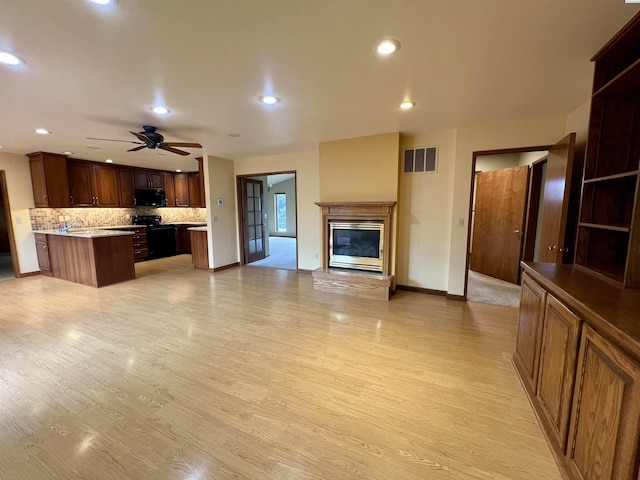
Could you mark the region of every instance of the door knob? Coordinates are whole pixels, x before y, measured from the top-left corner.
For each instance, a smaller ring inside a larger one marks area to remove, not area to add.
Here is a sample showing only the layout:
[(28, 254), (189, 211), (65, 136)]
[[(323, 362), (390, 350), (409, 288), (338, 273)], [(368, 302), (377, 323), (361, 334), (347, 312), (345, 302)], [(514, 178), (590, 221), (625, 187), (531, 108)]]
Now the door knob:
[(513, 233), (517, 236), (520, 237), (521, 231), (519, 229), (515, 229)]
[(554, 246), (548, 245), (548, 251), (556, 251), (557, 249), (557, 245), (552, 245)]

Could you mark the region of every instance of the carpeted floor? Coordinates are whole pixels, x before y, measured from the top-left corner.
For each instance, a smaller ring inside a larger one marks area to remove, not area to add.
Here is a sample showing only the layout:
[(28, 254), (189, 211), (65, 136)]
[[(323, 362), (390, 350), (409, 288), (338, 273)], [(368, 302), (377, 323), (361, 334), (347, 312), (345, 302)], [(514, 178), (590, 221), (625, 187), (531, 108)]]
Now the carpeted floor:
[(11, 254), (0, 254), (0, 280), (12, 279), (15, 278), (14, 275)]
[(520, 299), (520, 286), (469, 270), (467, 293), (467, 300), (470, 301), (488, 304), (518, 307)]
[(257, 266), (293, 270), (297, 270), (296, 253), (296, 238), (282, 237), (273, 237), (269, 237), (269, 256), (262, 260), (250, 263), (251, 266)]

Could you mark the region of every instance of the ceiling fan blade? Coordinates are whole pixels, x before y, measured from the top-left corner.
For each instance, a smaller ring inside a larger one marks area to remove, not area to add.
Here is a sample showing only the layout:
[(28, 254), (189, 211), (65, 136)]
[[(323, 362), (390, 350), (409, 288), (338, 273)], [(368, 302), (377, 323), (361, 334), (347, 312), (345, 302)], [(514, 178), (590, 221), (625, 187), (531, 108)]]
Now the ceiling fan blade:
[(127, 150), (128, 152), (137, 151), (148, 147), (145, 145), (140, 145), (142, 146), (135, 147), (131, 149)]
[(165, 144), (162, 144), (157, 147), (161, 149), (174, 153), (184, 156), (189, 155), (189, 152), (184, 151), (170, 147)]
[(181, 142), (163, 142), (162, 145), (167, 146), (177, 147), (196, 148), (202, 148), (202, 145), (197, 143)]
[(128, 141), (122, 140), (108, 139), (100, 138), (86, 137), (85, 139), (95, 140), (106, 141), (120, 142), (127, 143), (139, 144), (142, 142)]
[(146, 144), (154, 143), (149, 138), (144, 135), (143, 134), (131, 131), (130, 132), (130, 133), (137, 137), (140, 140)]

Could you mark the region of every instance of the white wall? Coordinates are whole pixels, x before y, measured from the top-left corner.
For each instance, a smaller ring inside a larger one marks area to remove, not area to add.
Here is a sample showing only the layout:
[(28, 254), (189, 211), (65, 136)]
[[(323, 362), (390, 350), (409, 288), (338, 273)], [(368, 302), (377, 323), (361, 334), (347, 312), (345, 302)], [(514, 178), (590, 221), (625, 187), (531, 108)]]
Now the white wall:
[[(267, 203), (269, 234), (271, 236), (277, 236), (296, 237), (296, 231), (295, 178), (291, 178), (282, 182), (272, 185), (269, 191), (267, 191), (265, 201)], [(286, 193), (286, 231), (277, 231), (276, 228), (275, 202), (274, 197), (275, 193)]]
[(298, 256), (298, 269), (313, 270), (320, 267), (319, 255), (320, 251), (321, 221), (320, 208), (314, 203), (319, 201), (319, 156), (318, 151), (306, 152), (249, 158), (234, 160), (235, 175), (248, 175), (278, 172), (295, 171), (297, 180)]
[(17, 251), (20, 273), (39, 271), (34, 237), (31, 231), (29, 208), (34, 208), (34, 204), (29, 162), (27, 157), (23, 155), (0, 152), (0, 169), (5, 171), (12, 223)]
[(456, 155), (456, 130), (452, 129), (413, 135), (401, 135), (401, 149), (438, 145), (437, 173), (400, 174), (398, 204), (397, 266), (396, 271), (398, 284), (428, 289), (446, 291), (448, 283), (449, 269), (449, 257), (454, 166)]
[[(451, 236), (449, 266), (448, 293), (452, 295), (464, 295), (469, 208), (471, 180), (471, 168), (473, 153), (475, 151), (524, 147), (554, 144), (565, 136), (567, 116), (562, 114), (523, 118), (507, 121), (470, 125), (458, 127), (455, 156), (455, 168), (453, 186), (453, 203), (451, 225)], [(464, 225), (458, 225), (458, 219), (463, 219)]]
[[(203, 159), (203, 165), (207, 212), (208, 241), (209, 251), (209, 268), (218, 268), (235, 263), (239, 261), (237, 245), (238, 237), (236, 218), (237, 209), (235, 191), (234, 163), (226, 159), (205, 155)], [(216, 204), (219, 198), (223, 200), (223, 205)]]

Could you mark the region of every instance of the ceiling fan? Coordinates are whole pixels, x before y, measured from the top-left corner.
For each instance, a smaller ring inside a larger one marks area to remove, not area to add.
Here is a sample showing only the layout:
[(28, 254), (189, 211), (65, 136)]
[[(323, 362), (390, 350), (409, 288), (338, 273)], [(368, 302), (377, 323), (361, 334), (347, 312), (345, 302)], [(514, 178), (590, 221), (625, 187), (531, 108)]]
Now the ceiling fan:
[(164, 136), (157, 132), (157, 127), (148, 125), (143, 125), (143, 131), (138, 133), (131, 131), (129, 131), (141, 141), (132, 141), (109, 139), (88, 137), (85, 139), (121, 142), (137, 144), (139, 146), (129, 149), (128, 152), (137, 151), (145, 148), (154, 149), (161, 149), (184, 156), (188, 155), (190, 153), (173, 147), (192, 148), (202, 148), (202, 145), (197, 143), (181, 142), (164, 142)]

